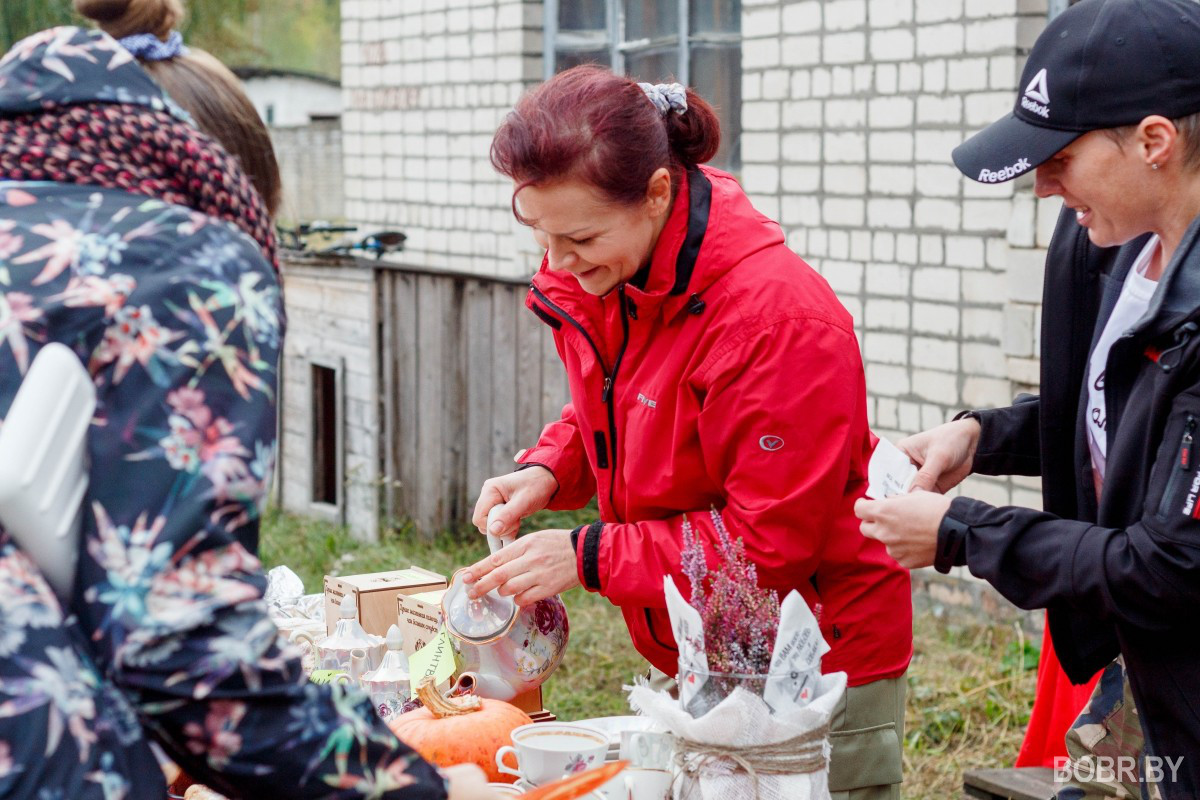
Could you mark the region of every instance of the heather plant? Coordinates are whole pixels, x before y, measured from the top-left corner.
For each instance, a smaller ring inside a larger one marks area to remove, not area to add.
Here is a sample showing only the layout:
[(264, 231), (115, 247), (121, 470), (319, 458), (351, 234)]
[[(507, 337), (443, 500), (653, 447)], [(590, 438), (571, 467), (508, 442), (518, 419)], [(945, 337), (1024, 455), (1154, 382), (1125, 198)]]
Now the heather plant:
[(712, 509), (710, 513), (717, 536), (717, 554), (722, 562), (714, 570), (709, 569), (704, 547), (689, 521), (683, 523), (682, 570), (692, 584), (690, 604), (700, 613), (703, 625), (705, 647), (709, 668), (711, 672), (764, 675), (768, 672), (779, 621), (780, 603), (776, 592), (759, 588), (756, 568), (746, 555), (744, 542), (740, 536), (735, 541), (730, 535), (718, 510)]

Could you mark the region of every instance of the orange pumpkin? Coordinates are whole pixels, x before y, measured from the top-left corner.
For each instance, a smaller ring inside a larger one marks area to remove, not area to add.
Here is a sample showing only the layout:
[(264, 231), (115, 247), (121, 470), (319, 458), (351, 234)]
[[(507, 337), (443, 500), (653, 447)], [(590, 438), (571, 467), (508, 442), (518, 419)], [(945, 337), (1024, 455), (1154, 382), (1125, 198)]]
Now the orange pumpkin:
[(424, 707), (402, 714), (388, 723), (396, 735), (430, 763), (443, 767), (466, 763), (476, 764), (484, 770), (489, 781), (511, 783), (517, 778), (498, 771), (494, 756), (501, 746), (512, 744), (511, 733), (515, 728), (533, 721), (521, 710), (506, 702), (474, 696), (446, 698), (436, 689), (431, 678), (425, 678), (416, 691)]

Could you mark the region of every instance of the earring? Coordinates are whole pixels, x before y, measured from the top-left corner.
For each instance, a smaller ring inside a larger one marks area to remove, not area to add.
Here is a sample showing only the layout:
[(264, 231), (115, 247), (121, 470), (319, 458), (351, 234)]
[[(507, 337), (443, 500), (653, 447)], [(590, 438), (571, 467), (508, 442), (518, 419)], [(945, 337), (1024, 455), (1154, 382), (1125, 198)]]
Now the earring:
[(1151, 166), (1150, 164), (1152, 170), (1158, 170), (1159, 168), (1159, 164), (1157, 163), (1151, 163)]

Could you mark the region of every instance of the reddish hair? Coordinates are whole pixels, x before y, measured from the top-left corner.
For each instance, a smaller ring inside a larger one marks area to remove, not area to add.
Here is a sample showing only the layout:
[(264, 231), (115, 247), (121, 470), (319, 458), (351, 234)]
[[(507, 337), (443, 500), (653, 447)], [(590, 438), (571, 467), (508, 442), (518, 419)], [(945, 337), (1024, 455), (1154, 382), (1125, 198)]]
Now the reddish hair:
[(523, 96), (494, 135), (490, 157), (495, 170), (518, 183), (512, 204), (516, 216), (516, 193), (525, 187), (575, 177), (599, 189), (612, 202), (632, 206), (645, 198), (650, 176), (662, 166), (671, 171), (673, 191), (679, 186), (685, 168), (708, 161), (718, 152), (721, 131), (715, 111), (697, 94), (688, 88), (686, 113), (662, 115), (634, 80), (594, 65), (581, 65), (560, 73)]

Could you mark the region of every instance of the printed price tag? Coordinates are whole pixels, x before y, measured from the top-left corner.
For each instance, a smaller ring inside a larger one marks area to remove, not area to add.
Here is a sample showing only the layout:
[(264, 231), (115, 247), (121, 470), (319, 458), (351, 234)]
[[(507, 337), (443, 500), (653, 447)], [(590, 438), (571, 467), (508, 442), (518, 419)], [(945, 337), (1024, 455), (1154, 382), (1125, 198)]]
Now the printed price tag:
[(868, 464), (868, 485), (866, 496), (876, 500), (907, 493), (911, 487), (918, 470), (905, 453), (888, 440), (881, 438)]
[(423, 679), (430, 676), (434, 678), (436, 687), (452, 679), (458, 669), (456, 654), (454, 650), (451, 637), (443, 627), (429, 643), (415, 652), (409, 659), (411, 682), (410, 697), (416, 697), (416, 689)]

